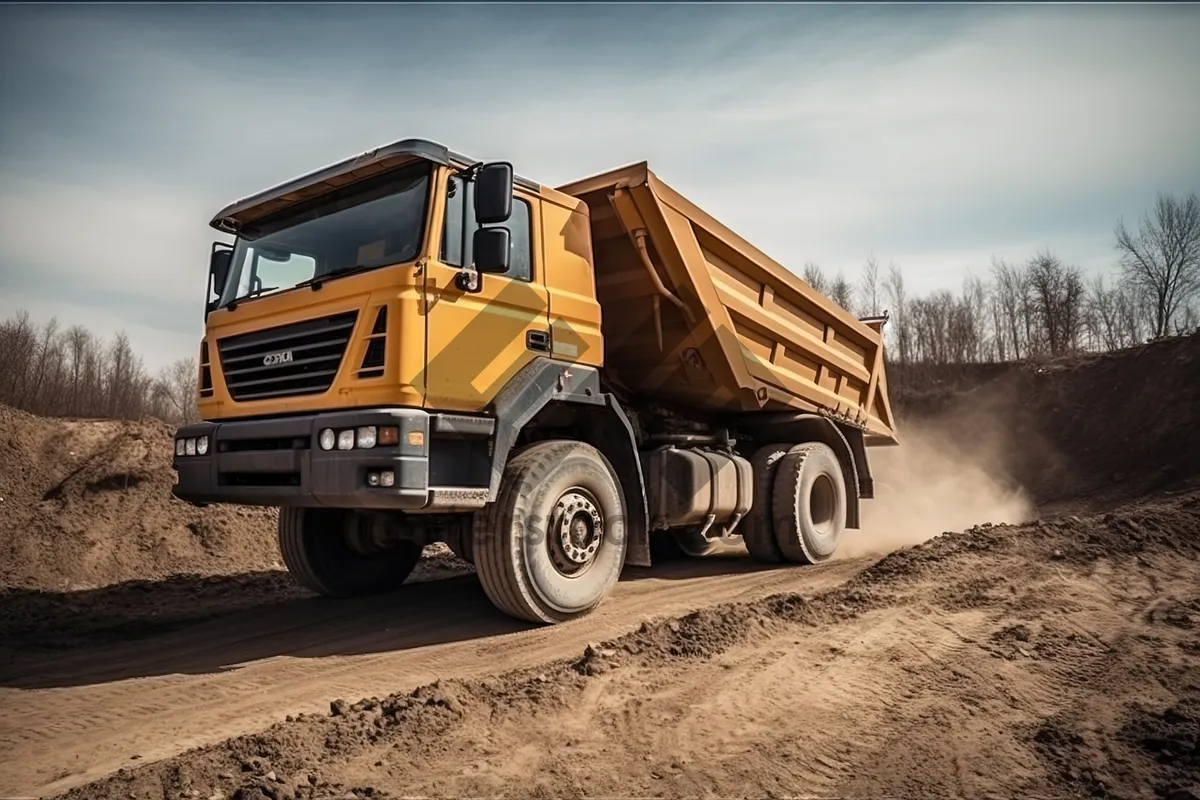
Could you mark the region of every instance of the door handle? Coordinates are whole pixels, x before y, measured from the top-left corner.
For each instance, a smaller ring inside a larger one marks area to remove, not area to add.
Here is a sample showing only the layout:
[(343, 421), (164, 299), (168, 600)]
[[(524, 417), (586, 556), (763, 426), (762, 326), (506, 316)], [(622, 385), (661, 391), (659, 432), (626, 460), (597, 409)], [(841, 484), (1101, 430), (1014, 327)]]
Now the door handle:
[(550, 351), (550, 336), (549, 331), (541, 330), (528, 330), (526, 336), (526, 341), (527, 349), (548, 352)]

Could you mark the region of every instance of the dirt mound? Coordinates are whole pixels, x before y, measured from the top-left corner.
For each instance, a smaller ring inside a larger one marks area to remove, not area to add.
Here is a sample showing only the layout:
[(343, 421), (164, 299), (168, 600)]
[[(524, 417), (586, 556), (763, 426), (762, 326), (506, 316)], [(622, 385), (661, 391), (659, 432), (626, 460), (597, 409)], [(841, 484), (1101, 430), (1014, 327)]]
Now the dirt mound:
[(175, 479), (170, 464), (173, 442), (171, 429), (165, 423), (44, 419), (0, 406), (0, 588), (79, 590), (132, 580), (152, 580), (178, 574), (216, 575), (241, 573), (281, 567), (274, 535), (274, 511), (221, 505), (200, 510), (176, 499), (170, 493)]
[(943, 436), (996, 454), (995, 467), (1027, 489), (1039, 503), (1079, 502), (1085, 504), (1122, 502), (1161, 488), (1194, 485), (1200, 475), (1200, 334), (1158, 341), (1122, 351), (1024, 364), (983, 365), (973, 370), (956, 367), (918, 369), (906, 378), (906, 389), (896, 397), (902, 437), (905, 423), (934, 423)]
[(834, 590), (808, 597), (786, 593), (644, 624), (631, 634), (587, 647), (580, 657), (480, 680), (436, 682), (411, 692), (353, 702), (334, 700), (328, 714), (314, 714), (69, 791), (66, 798), (136, 797), (327, 798), (433, 795), (583, 796), (774, 795), (861, 796), (1077, 796), (1146, 798), (1170, 796), (1200, 781), (1196, 745), (1200, 658), (1195, 631), (1200, 622), (1200, 495), (1191, 494), (1090, 516), (1066, 516), (1023, 526), (981, 526), (893, 554)]

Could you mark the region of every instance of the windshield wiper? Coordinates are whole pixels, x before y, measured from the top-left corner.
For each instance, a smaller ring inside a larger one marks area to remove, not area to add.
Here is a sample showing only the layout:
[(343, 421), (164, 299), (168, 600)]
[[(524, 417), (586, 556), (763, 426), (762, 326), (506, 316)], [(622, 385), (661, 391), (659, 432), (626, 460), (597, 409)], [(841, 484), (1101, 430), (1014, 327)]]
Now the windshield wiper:
[(375, 268), (375, 265), (356, 264), (352, 267), (341, 267), (298, 283), (295, 287), (311, 286), (313, 291), (319, 290), (325, 281), (350, 275), (355, 274)]
[(258, 296), (264, 293), (278, 290), (280, 287), (261, 287), (233, 299), (226, 305), (226, 309), (231, 311), (235, 310), (239, 302), (246, 299), (250, 299)]

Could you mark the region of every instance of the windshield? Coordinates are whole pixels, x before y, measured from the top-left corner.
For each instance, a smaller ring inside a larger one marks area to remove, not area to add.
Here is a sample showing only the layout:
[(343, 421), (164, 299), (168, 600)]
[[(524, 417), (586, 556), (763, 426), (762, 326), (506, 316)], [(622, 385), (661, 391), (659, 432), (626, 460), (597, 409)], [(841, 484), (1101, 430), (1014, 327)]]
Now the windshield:
[(284, 291), (311, 279), (355, 269), (371, 268), (412, 261), (417, 257), (423, 240), (432, 164), (420, 163), (291, 207), (244, 227), (235, 241), (228, 281), (222, 293), (220, 305)]

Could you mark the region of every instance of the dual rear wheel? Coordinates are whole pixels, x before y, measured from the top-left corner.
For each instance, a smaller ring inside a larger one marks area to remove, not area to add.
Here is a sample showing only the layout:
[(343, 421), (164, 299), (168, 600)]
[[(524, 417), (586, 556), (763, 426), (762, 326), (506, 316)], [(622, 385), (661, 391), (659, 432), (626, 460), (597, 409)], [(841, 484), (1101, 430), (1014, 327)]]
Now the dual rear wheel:
[(784, 563), (814, 564), (828, 560), (835, 552), (845, 526), (848, 502), (845, 480), (840, 463), (832, 449), (823, 443), (810, 442), (797, 445), (781, 444), (764, 446), (753, 455), (751, 461), (755, 482), (753, 507), (740, 527), (747, 549), (753, 558), (764, 563)]

